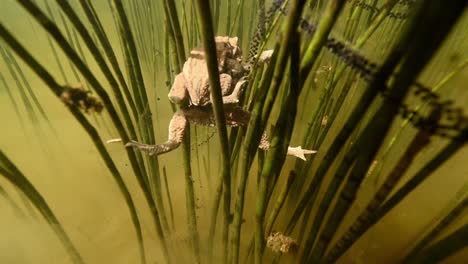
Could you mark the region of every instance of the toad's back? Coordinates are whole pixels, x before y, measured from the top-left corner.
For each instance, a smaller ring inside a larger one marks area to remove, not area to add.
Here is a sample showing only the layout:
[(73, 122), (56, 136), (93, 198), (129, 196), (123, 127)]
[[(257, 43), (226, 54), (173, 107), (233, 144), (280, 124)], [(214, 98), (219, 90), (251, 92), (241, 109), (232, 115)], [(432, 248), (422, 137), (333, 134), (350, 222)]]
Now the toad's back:
[(209, 77), (206, 62), (204, 58), (200, 58), (195, 56), (191, 57), (184, 63), (183, 72), (184, 76), (186, 80), (187, 89), (190, 99), (191, 104), (196, 105), (202, 106), (208, 104), (210, 100)]

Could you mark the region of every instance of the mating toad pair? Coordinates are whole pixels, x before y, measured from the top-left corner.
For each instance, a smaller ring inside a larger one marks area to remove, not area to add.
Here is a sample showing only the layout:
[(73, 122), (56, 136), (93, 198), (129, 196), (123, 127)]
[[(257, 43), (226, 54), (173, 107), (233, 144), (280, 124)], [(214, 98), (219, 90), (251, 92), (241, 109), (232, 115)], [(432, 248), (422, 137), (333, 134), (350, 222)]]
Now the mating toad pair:
[[(168, 152), (178, 147), (182, 142), (185, 130), (189, 123), (210, 126), (215, 126), (215, 121), (213, 111), (211, 105), (211, 98), (209, 82), (209, 76), (203, 48), (196, 48), (190, 52), (190, 56), (184, 64), (182, 72), (176, 76), (173, 84), (168, 96), (170, 101), (177, 104), (187, 105), (176, 112), (172, 118), (169, 125), (169, 134), (167, 142), (161, 144), (153, 145), (144, 144), (133, 140), (125, 145), (127, 147), (134, 147), (146, 152), (150, 155), (157, 155)], [(238, 99), (242, 90), (247, 82), (248, 69), (242, 62), (242, 56), (237, 37), (233, 38), (217, 36), (215, 39), (220, 77), (220, 83), (222, 91), (225, 116), (227, 125), (232, 126), (245, 126), (249, 123), (250, 113), (242, 109), (238, 104)], [(306, 150), (299, 147), (294, 148), (289, 146), (287, 153), (305, 160), (304, 154), (312, 154), (316, 151)], [(261, 64), (271, 57), (273, 51), (264, 51), (259, 58)], [(260, 143), (259, 148), (266, 150), (269, 146), (265, 133)]]

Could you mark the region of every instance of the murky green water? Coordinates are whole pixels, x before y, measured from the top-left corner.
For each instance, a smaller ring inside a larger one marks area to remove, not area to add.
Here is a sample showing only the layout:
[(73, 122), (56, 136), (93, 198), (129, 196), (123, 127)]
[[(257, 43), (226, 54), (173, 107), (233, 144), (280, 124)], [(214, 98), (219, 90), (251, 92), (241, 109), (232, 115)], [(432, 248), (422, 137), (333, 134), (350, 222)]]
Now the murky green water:
[[(0, 84), (0, 118), (2, 125), (0, 132), (0, 147), (36, 187), (44, 197), (87, 263), (135, 263), (139, 260), (137, 242), (127, 206), (109, 172), (88, 136), (63, 105), (23, 62), (18, 61), (30, 87), (47, 114), (48, 122), (36, 112), (27, 112), (18, 84), (7, 68), (5, 61), (0, 59), (0, 73), (6, 82)], [(415, 240), (433, 223), (434, 219), (464, 185), (468, 184), (468, 168), (465, 163), (468, 157), (468, 147), (455, 155), (352, 247), (339, 263), (393, 263), (412, 246)], [(4, 179), (0, 177), (0, 186), (7, 191), (17, 208), (6, 199), (0, 197), (0, 263), (68, 263), (69, 259), (62, 246), (36, 210), (30, 210), (22, 195)], [(214, 128), (192, 128), (192, 169), (196, 194), (197, 218), (201, 241), (205, 241), (208, 235), (211, 200), (214, 196), (216, 179), (220, 173), (221, 158), (219, 152), (218, 137)], [(63, 54), (56, 49), (67, 80), (64, 79), (45, 33), (29, 15), (12, 0), (0, 1), (0, 22), (10, 30), (54, 76), (59, 83), (83, 83), (83, 77), (77, 77)], [(159, 165), (167, 170), (169, 188), (174, 209), (175, 231), (173, 235), (181, 261), (193, 263), (187, 252), (190, 238), (187, 232), (182, 151), (179, 149), (159, 157)], [(167, 136), (167, 127), (172, 114), (167, 98), (162, 53), (153, 57), (144, 57), (142, 63), (145, 82), (149, 97), (157, 142), (163, 142)], [(158, 241), (147, 205), (131, 169), (122, 144), (110, 144), (107, 148), (130, 190), (136, 204), (142, 227), (148, 263), (163, 263)], [(256, 178), (252, 176), (247, 189), (242, 236), (243, 249), (247, 247), (254, 231)], [(364, 182), (357, 199), (339, 232), (343, 232), (352, 219), (358, 215), (378, 187), (375, 178), (368, 178)], [(115, 28), (106, 1), (94, 1), (119, 59), (123, 60)], [(322, 91), (317, 89), (311, 91), (301, 104), (302, 117), (298, 121), (292, 143), (299, 144), (302, 132), (306, 127), (311, 105), (317, 101)], [(103, 141), (118, 137), (105, 110), (102, 115), (88, 115), (90, 121), (98, 130)], [(429, 160), (440, 148), (444, 141), (435, 138), (434, 144), (426, 148), (403, 180), (404, 182), (420, 168), (420, 162)], [(82, 46), (88, 65), (104, 84), (104, 79), (88, 51)], [(463, 263), (468, 257), (467, 248), (447, 259), (443, 263)], [(456, 86), (468, 83), (468, 68), (464, 68), (451, 83)], [(447, 92), (447, 97), (458, 99), (457, 103), (467, 111), (468, 92), (457, 97)], [(466, 211), (444, 234), (448, 233), (468, 221)], [(337, 133), (340, 122), (345, 120), (350, 111), (342, 111), (330, 133)], [(162, 49), (163, 25), (153, 25), (158, 28), (157, 50)], [(294, 160), (289, 157), (279, 183), (286, 181), (287, 168), (293, 168)], [(280, 224), (288, 219), (294, 208), (287, 208), (280, 213)], [(221, 249), (217, 243), (214, 249), (206, 248), (206, 244), (201, 242), (202, 256)], [(382, 169), (387, 173), (397, 158), (391, 158)], [(57, 21), (61, 21), (55, 3), (48, 1), (53, 10)], [(358, 90), (345, 106), (351, 108), (359, 94)], [(464, 47), (459, 56), (466, 60), (468, 47)], [(13, 95), (15, 105), (7, 93), (5, 83)], [(422, 77), (429, 82), (433, 81), (429, 73)], [(400, 149), (397, 145), (392, 151), (396, 156)], [(27, 91), (27, 85), (20, 79), (20, 85)], [(324, 144), (330, 145), (332, 138), (327, 138)], [(323, 157), (323, 153), (318, 152), (316, 159)], [(1, 48), (8, 49), (4, 43), (0, 42)], [(245, 252), (240, 254), (243, 261)], [(318, 84), (326, 82), (319, 79)], [(256, 162), (252, 171), (256, 171)]]

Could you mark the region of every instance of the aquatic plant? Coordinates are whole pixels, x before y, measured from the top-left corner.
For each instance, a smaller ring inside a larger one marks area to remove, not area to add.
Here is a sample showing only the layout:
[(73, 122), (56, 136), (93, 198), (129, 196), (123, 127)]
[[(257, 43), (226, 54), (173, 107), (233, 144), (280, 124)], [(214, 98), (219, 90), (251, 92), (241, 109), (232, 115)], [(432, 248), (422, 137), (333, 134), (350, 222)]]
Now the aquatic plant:
[[(26, 145), (31, 141), (38, 141), (41, 147), (33, 153), (43, 153), (52, 172), (65, 161), (53, 149), (69, 157), (67, 142), (60, 141), (62, 126), (53, 119), (55, 110), (79, 125), (98, 153), (87, 165), (105, 164), (103, 172), (96, 173), (95, 177), (111, 176), (129, 213), (135, 238), (123, 237), (137, 250), (119, 261), (171, 263), (326, 263), (358, 261), (361, 257), (373, 262), (427, 263), (466, 256), (466, 232), (467, 181), (463, 171), (454, 171), (451, 181), (463, 184), (463, 188), (437, 190), (447, 195), (455, 195), (444, 200), (425, 193), (425, 199), (438, 204), (433, 213), (407, 223), (417, 230), (398, 237), (394, 244), (381, 242), (389, 233), (372, 227), (385, 225), (408, 232), (391, 222), (406, 221), (404, 215), (420, 204), (412, 192), (440, 175), (440, 169), (467, 155), (468, 119), (466, 112), (467, 91), (463, 88), (468, 62), (466, 1), (340, 0), (318, 1), (295, 0), (251, 1), (173, 1), (46, 1), (18, 0), (5, 3), (5, 10), (12, 10), (30, 25), (19, 25), (5, 14), (0, 21), (0, 91), (3, 109), (12, 113), (25, 139), (14, 143)], [(34, 165), (25, 164), (26, 157), (15, 153), (9, 133), (1, 136), (0, 167), (0, 194), (19, 218), (41, 223), (35, 212), (39, 212), (63, 245), (73, 263), (95, 262), (111, 256), (95, 256), (87, 247), (54, 198), (34, 174)], [(199, 46), (207, 63), (212, 105), (204, 110), (212, 114), (216, 129), (187, 126), (181, 149), (164, 155), (152, 156), (125, 146), (131, 140), (152, 144), (159, 142), (167, 129), (166, 116), (186, 106), (170, 104), (165, 98), (177, 74), (181, 72), (191, 50)], [(239, 36), (248, 83), (239, 104), (250, 113), (247, 126), (228, 127), (221, 92), (215, 36)], [(293, 161), (285, 158), (289, 142), (300, 142), (301, 148), (318, 150), (317, 154)], [(259, 63), (262, 52), (272, 47), (274, 53), (267, 63)], [(270, 143), (267, 152), (258, 148), (267, 133)], [(120, 208), (118, 200), (105, 204), (106, 208)], [(76, 212), (72, 219), (84, 218), (87, 212)], [(386, 247), (380, 251), (363, 243)], [(100, 194), (112, 187), (99, 185)], [(56, 98), (44, 96), (46, 87)], [(59, 172), (48, 176), (58, 182)], [(50, 132), (56, 138), (52, 143), (48, 138)], [(74, 189), (71, 183), (59, 188)]]

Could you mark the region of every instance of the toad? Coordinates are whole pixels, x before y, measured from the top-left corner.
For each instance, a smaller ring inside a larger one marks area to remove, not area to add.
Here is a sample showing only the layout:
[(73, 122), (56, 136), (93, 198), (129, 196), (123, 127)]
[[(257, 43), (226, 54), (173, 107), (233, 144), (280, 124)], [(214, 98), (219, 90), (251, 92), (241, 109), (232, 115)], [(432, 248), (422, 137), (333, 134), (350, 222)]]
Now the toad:
[[(125, 145), (127, 147), (134, 147), (146, 152), (150, 155), (159, 155), (175, 149), (182, 143), (186, 127), (189, 123), (210, 126), (215, 126), (215, 121), (213, 111), (211, 107), (211, 98), (209, 82), (209, 76), (203, 48), (196, 48), (190, 52), (190, 56), (184, 64), (182, 72), (177, 75), (168, 95), (170, 101), (183, 106), (173, 115), (169, 125), (169, 134), (167, 142), (161, 144), (151, 145), (145, 144), (132, 140)], [(242, 64), (242, 56), (237, 37), (217, 36), (215, 39), (218, 63), (219, 74), (227, 125), (232, 126), (247, 126), (250, 117), (250, 113), (242, 109), (238, 104), (240, 94), (247, 82), (248, 67)], [(299, 145), (299, 147), (289, 147), (287, 153), (305, 160), (305, 154), (312, 154), (316, 151), (302, 149)], [(264, 51), (259, 58), (260, 63), (263, 63), (271, 57), (273, 51)], [(259, 148), (266, 150), (269, 148), (269, 143), (264, 133)]]

